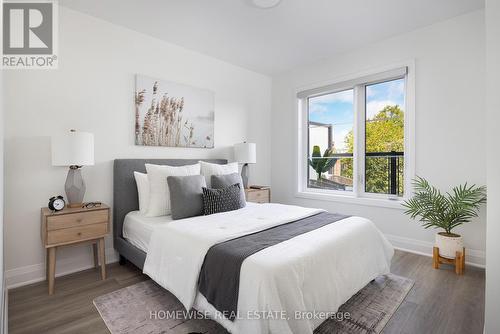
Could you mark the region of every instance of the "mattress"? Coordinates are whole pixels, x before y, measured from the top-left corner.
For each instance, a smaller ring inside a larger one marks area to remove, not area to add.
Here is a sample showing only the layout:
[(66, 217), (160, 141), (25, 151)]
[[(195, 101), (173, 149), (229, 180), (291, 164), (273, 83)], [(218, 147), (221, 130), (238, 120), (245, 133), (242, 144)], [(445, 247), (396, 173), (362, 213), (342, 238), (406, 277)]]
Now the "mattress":
[[(132, 211), (127, 214), (124, 220), (123, 227), (123, 237), (133, 245), (143, 251), (147, 253), (148, 249), (149, 241), (154, 230), (159, 227), (164, 226), (173, 221), (171, 215), (156, 217), (147, 217), (139, 211)], [(247, 206), (251, 207), (258, 204), (247, 202)]]
[(171, 215), (156, 217), (147, 217), (139, 211), (132, 211), (127, 214), (124, 220), (123, 227), (123, 237), (133, 245), (138, 248), (147, 253), (150, 238), (154, 230), (159, 227), (168, 224), (173, 220)]

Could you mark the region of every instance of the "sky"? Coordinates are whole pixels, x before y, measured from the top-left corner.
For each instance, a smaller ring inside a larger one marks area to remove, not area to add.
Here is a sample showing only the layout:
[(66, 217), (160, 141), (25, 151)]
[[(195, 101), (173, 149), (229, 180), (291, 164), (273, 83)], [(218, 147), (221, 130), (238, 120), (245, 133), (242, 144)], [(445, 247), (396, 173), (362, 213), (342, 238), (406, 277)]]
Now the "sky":
[[(309, 121), (324, 123), (333, 125), (335, 147), (339, 152), (346, 149), (344, 141), (345, 136), (353, 129), (354, 113), (353, 107), (354, 91), (351, 89), (335, 93), (319, 96), (309, 99)], [(404, 79), (395, 80), (366, 86), (366, 110), (367, 118), (370, 119), (374, 116), (387, 105), (398, 105), (404, 111)]]

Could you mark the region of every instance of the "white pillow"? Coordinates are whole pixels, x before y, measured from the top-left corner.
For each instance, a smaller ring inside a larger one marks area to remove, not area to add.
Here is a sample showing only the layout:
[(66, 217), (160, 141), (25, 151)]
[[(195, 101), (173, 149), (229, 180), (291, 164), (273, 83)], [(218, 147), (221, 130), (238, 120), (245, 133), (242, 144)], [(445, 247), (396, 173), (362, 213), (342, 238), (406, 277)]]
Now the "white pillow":
[(142, 214), (146, 214), (146, 213), (148, 209), (149, 202), (150, 190), (149, 182), (147, 174), (134, 171), (134, 175), (137, 186), (138, 192), (139, 206), (139, 210)]
[(200, 164), (174, 167), (176, 166), (161, 165), (145, 164), (146, 168), (150, 187), (149, 205), (145, 216), (152, 217), (168, 215), (171, 213), (170, 200), (170, 194), (167, 181), (167, 176), (179, 176), (200, 175)]
[(211, 175), (225, 175), (229, 174), (238, 173), (238, 164), (237, 162), (226, 164), (220, 165), (222, 164), (217, 164), (199, 161), (201, 169), (201, 175), (205, 176), (206, 183), (208, 188), (211, 188)]

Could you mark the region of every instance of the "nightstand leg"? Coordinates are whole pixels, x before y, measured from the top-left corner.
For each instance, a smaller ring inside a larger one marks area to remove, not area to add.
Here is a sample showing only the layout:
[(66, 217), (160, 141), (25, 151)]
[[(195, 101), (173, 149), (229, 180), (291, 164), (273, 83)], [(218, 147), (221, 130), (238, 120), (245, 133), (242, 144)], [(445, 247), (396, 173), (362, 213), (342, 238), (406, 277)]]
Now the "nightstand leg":
[(52, 247), (48, 249), (48, 265), (49, 269), (48, 278), (48, 283), (49, 295), (52, 295), (54, 292), (55, 275), (56, 261), (56, 247)]
[(49, 279), (49, 250), (47, 247), (46, 252), (46, 280), (48, 283)]
[(106, 272), (105, 253), (105, 243), (104, 238), (102, 238), (98, 240), (99, 251), (99, 255), (101, 267), (101, 277), (104, 281), (106, 278)]
[(92, 244), (93, 255), (94, 261), (94, 267), (97, 268), (99, 267), (99, 262), (98, 251), (97, 242), (96, 242)]

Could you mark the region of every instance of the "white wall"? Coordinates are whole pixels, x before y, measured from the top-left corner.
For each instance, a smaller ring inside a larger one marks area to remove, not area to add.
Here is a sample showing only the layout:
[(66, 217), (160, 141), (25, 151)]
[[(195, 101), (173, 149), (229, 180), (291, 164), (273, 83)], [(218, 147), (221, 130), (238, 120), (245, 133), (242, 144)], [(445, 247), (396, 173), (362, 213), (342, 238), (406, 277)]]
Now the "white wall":
[[(5, 293), (4, 256), (4, 223), (3, 225), (4, 218), (4, 113), (3, 78), (3, 71), (0, 71), (0, 334), (8, 332), (7, 321), (7, 294)], [(0, 26), (3, 26), (3, 6), (1, 6), (0, 11)], [(0, 36), (0, 43), (3, 43), (3, 36)]]
[[(466, 181), (482, 185), (486, 183), (485, 157), (485, 134), (484, 88), (485, 62), (484, 11), (478, 11), (380, 42), (349, 53), (340, 55), (322, 62), (300, 68), (273, 78), (273, 101), (272, 128), (284, 131), (272, 131), (272, 176), (273, 200), (369, 217), (390, 239), (397, 246), (430, 254), (435, 231), (425, 230), (416, 222), (411, 221), (403, 214), (403, 210), (297, 198), (294, 196), (295, 158), (296, 147), (295, 142), (296, 125), (294, 119), (296, 103), (294, 92), (299, 88), (316, 84), (320, 85), (337, 78), (414, 59), (416, 66), (416, 172), (446, 191), (452, 186)], [(478, 264), (484, 264), (485, 237), (485, 214), (479, 220), (456, 230), (464, 235), (466, 247), (470, 249), (468, 260)]]
[[(4, 152), (3, 148), (4, 128), (4, 119), (3, 106), (4, 102), (2, 93), (3, 81), (3, 74), (0, 70), (0, 334), (6, 332), (7, 332), (7, 308), (5, 307), (7, 304), (7, 294), (5, 293), (4, 256), (4, 226), (3, 222), (4, 216)], [(2, 21), (0, 18), (0, 26), (2, 26)], [(2, 14), (2, 10), (0, 8), (0, 15)]]
[(500, 258), (500, 243), (498, 239), (500, 235), (500, 191), (500, 156), (499, 152), (500, 134), (498, 127), (500, 123), (500, 101), (499, 97), (500, 87), (499, 79), (500, 75), (500, 2), (496, 0), (486, 0), (486, 59), (487, 79), (486, 83), (487, 133), (487, 175), (488, 197), (489, 203), (487, 213), (487, 240), (486, 251), (487, 255), (486, 288), (485, 333), (489, 334), (500, 333), (500, 318), (498, 314), (500, 307)]
[[(97, 19), (65, 8), (61, 6), (59, 36), (59, 70), (11, 71), (5, 73), (4, 95), (6, 99), (5, 157), (6, 161), (5, 197), (6, 275), (11, 285), (44, 278), (44, 254), (40, 238), (40, 207), (46, 206), (49, 197), (56, 194), (64, 194), (64, 184), (67, 168), (50, 166), (50, 136), (74, 128), (95, 133), (95, 166), (84, 168), (83, 172), (87, 185), (86, 201), (97, 200), (112, 204), (112, 161), (116, 158), (232, 158), (232, 144), (246, 140), (258, 143), (258, 164), (251, 166), (251, 183), (270, 184), (270, 120), (271, 82), (270, 78)], [(134, 146), (134, 77), (136, 73), (178, 82), (214, 91), (216, 96), (215, 121), (215, 149), (194, 149), (143, 147)], [(90, 247), (83, 246), (63, 249), (58, 253), (57, 273), (69, 272), (91, 264)], [(105, 243), (108, 250), (112, 248), (111, 236)], [(115, 257), (108, 252), (110, 261)]]

